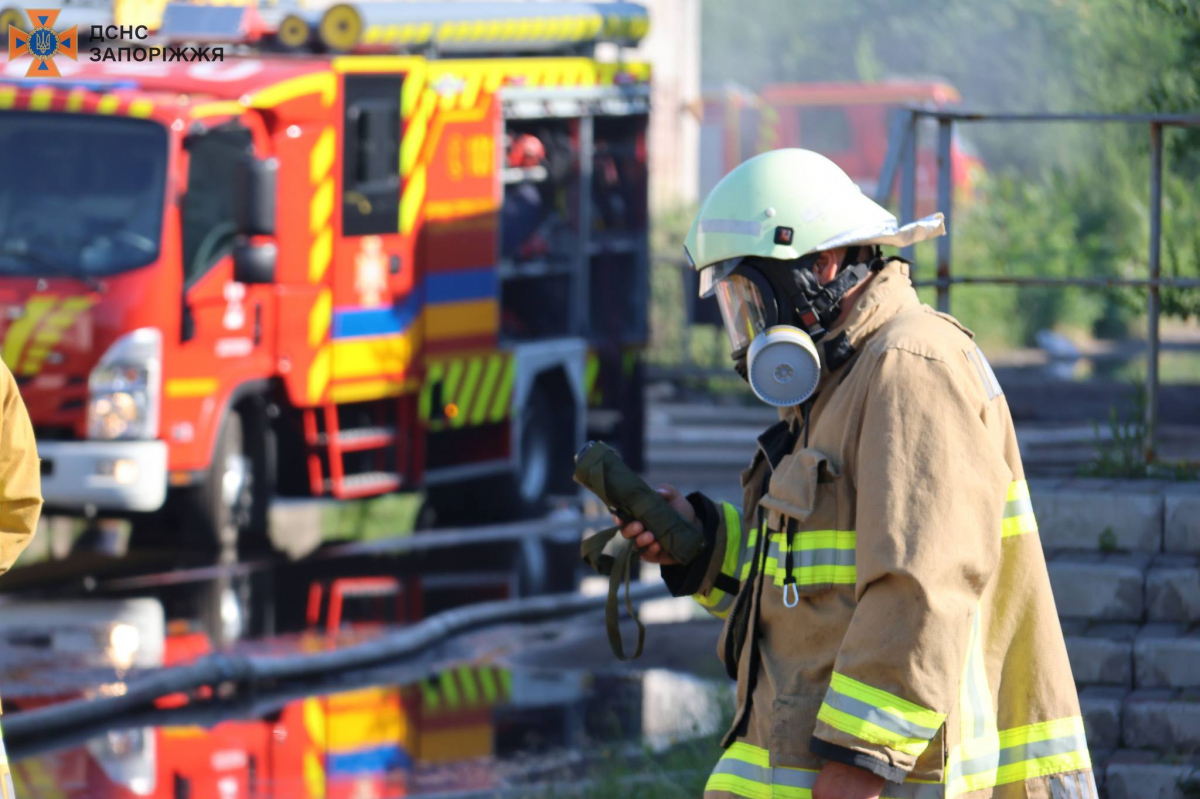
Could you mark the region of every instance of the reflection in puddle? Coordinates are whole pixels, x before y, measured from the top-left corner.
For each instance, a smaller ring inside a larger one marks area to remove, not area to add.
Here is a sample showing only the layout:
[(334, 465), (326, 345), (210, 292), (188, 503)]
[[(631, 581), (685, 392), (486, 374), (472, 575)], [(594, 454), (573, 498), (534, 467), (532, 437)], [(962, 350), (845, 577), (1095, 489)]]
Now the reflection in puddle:
[(644, 744), (655, 751), (716, 730), (729, 687), (659, 669), (636, 675), (609, 675), (471, 664), (444, 670), (412, 685), (370, 687), (290, 701), (256, 718), (229, 718), (209, 727), (168, 725), (109, 731), (80, 745), (13, 761), (18, 796), (53, 799), (158, 797), (176, 799), (218, 798), (351, 799), (491, 791), (578, 775), (595, 744)]

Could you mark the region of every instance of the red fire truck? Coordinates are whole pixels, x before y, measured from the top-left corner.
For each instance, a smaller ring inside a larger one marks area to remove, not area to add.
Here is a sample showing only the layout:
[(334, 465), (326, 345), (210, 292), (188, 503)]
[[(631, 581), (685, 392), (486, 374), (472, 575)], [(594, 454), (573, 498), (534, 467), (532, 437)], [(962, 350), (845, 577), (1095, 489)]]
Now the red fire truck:
[[(873, 194), (888, 150), (892, 111), (905, 105), (944, 107), (961, 101), (958, 91), (950, 84), (927, 81), (891, 81), (879, 83), (770, 83), (754, 93), (732, 87), (705, 94), (702, 132), (701, 187), (705, 192), (741, 161), (766, 150), (784, 147), (802, 147), (820, 152), (842, 167), (868, 194)], [(916, 175), (918, 214), (936, 211), (936, 130), (923, 129), (918, 132), (919, 142)], [(959, 194), (969, 194), (983, 164), (957, 136), (952, 147), (952, 184)]]
[[(136, 544), (248, 550), (264, 546), (268, 503), (276, 493), (343, 499), (424, 488), (444, 516), (485, 519), (534, 511), (548, 494), (569, 488), (569, 458), (588, 431), (616, 438), (637, 461), (642, 429), (639, 349), (646, 339), (648, 281), (646, 183), (647, 65), (595, 58), (596, 44), (632, 45), (649, 27), (644, 9), (630, 3), (382, 3), (331, 6), (338, 20), (300, 14), (265, 22), (253, 7), (167, 7), (161, 34), (172, 41), (226, 42), (223, 62), (119, 62), (57, 59), (62, 78), (27, 80), (28, 59), (15, 59), (0, 74), (0, 353), (16, 377), (37, 433), (48, 512), (131, 517)], [(587, 431), (588, 401), (606, 411), (607, 430)]]

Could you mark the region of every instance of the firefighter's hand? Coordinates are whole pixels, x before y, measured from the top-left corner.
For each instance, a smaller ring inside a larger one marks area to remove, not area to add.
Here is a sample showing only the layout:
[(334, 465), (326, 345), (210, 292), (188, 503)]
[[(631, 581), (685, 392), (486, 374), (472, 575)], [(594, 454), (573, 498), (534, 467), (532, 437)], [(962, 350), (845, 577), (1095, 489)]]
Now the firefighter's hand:
[[(633, 540), (636, 546), (641, 549), (641, 556), (645, 561), (662, 565), (675, 565), (676, 561), (668, 554), (664, 552), (652, 533), (647, 530), (641, 522), (634, 521), (622, 527), (621, 533), (625, 538)], [(693, 524), (697, 523), (695, 512), (691, 504), (674, 486), (663, 484), (656, 489), (680, 515)], [(621, 519), (616, 519), (617, 523), (621, 523)]]
[(812, 799), (879, 799), (886, 782), (885, 779), (863, 769), (836, 762), (828, 762), (822, 768), (812, 790)]

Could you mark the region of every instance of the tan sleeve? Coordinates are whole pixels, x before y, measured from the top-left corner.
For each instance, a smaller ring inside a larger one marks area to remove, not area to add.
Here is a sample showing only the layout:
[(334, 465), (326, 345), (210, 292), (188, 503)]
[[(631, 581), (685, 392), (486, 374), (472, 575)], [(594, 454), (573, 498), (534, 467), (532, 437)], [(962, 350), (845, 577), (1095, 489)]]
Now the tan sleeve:
[(839, 651), (814, 734), (818, 740), (875, 758), (893, 768), (909, 771), (937, 733), (956, 700), (980, 595), (999, 562), (1002, 518), (1010, 471), (981, 418), (985, 398), (947, 363), (902, 349), (891, 349), (880, 358), (867, 393), (856, 457), (856, 609)]
[(0, 363), (0, 573), (7, 572), (34, 535), (42, 504), (40, 485), (40, 467), (32, 426), (13, 377), (6, 366)]

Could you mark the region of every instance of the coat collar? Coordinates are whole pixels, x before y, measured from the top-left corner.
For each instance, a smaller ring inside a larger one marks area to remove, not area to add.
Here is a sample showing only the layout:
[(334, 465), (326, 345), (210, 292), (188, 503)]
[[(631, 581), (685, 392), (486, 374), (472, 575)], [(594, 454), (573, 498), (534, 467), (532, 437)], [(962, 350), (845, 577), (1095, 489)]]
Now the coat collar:
[[(920, 302), (910, 279), (909, 263), (893, 257), (887, 261), (881, 270), (872, 276), (843, 323), (829, 330), (818, 346), (821, 356), (821, 376), (818, 394), (831, 388), (872, 336), (889, 321), (905, 310), (919, 306)], [(826, 345), (844, 335), (854, 354), (834, 368), (830, 368)], [(780, 409), (780, 417), (796, 427), (801, 417), (799, 406)]]

